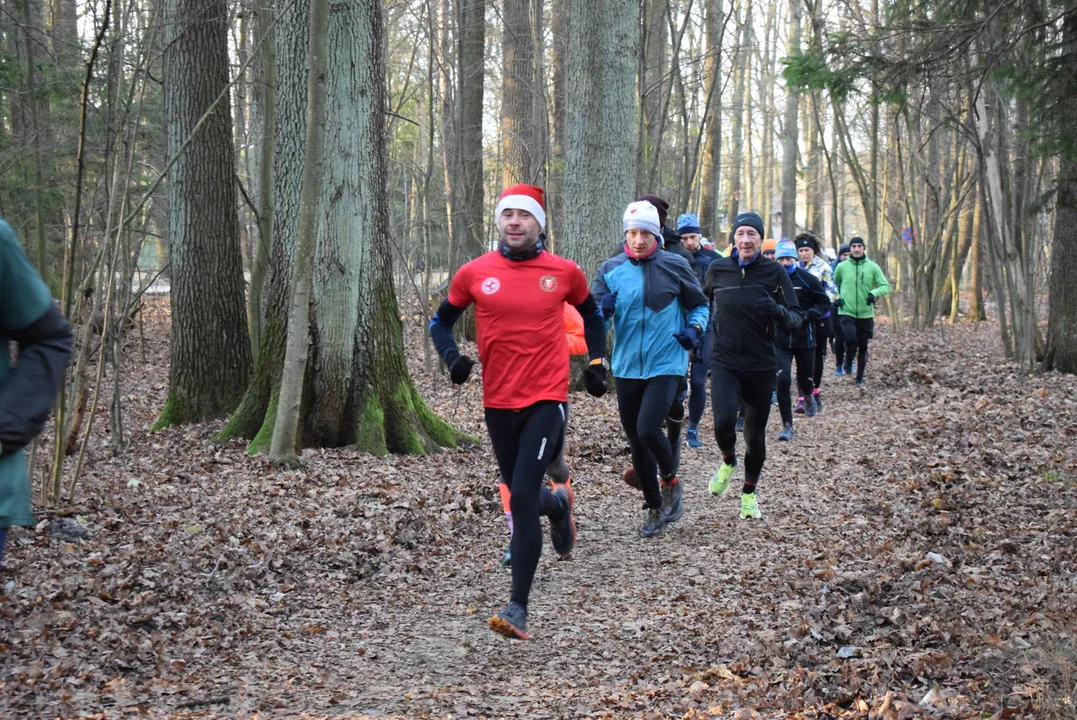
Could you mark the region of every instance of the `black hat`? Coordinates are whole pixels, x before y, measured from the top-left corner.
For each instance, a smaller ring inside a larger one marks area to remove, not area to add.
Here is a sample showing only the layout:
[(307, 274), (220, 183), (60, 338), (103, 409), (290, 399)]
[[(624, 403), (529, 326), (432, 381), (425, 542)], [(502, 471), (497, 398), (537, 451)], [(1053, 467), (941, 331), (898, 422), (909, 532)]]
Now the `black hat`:
[(647, 201), (657, 209), (659, 217), (659, 225), (664, 227), (666, 224), (666, 220), (668, 215), (669, 205), (667, 201), (656, 195), (644, 195), (637, 199), (639, 201)]
[(795, 242), (796, 248), (810, 247), (818, 255), (821, 251), (819, 240), (815, 234), (811, 232), (805, 232), (796, 236)]
[(758, 232), (760, 239), (764, 239), (765, 231), (763, 220), (757, 213), (751, 212), (745, 212), (737, 215), (733, 223), (730, 233), (730, 242), (733, 243), (733, 239), (737, 229), (743, 226), (752, 227)]
[(849, 247), (859, 244), (859, 245), (864, 246), (865, 242), (861, 237), (856, 236), (851, 239), (849, 243)]
[(844, 243), (840, 245), (838, 255), (846, 254), (851, 252), (850, 243)]

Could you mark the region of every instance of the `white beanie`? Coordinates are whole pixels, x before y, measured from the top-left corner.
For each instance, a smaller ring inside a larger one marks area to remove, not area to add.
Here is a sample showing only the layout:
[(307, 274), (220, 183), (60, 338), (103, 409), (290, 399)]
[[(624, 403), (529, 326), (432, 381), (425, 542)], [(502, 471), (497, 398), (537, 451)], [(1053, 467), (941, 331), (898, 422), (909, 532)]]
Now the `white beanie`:
[(650, 203), (646, 201), (636, 201), (628, 204), (623, 217), (623, 231), (626, 232), (631, 229), (640, 229), (651, 233), (661, 242), (662, 236), (658, 210)]

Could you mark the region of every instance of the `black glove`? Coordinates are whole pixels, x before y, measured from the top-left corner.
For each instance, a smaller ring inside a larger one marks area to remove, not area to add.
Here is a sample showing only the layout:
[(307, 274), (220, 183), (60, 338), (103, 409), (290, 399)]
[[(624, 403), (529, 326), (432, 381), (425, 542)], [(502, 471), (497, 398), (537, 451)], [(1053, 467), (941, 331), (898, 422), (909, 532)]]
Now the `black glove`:
[(611, 319), (614, 315), (617, 296), (617, 293), (608, 293), (602, 297), (600, 308), (604, 319)]
[(846, 303), (840, 298), (839, 298), (832, 303), (831, 303), (835, 308), (839, 308)]
[(460, 385), (466, 382), (470, 375), (474, 362), (467, 355), (458, 355), (449, 365), (449, 370), (451, 379), (454, 384)]
[(868, 304), (873, 305), (874, 305), (876, 301), (876, 297), (871, 293), (870, 292), (867, 296), (867, 300)]
[(602, 396), (608, 392), (607, 370), (604, 364), (596, 363), (588, 366), (584, 371), (583, 376), (583, 380), (586, 391), (592, 396), (597, 398)]
[(780, 315), (781, 311), (777, 303), (772, 296), (766, 294), (755, 301), (755, 307), (758, 313), (767, 319), (774, 319)]

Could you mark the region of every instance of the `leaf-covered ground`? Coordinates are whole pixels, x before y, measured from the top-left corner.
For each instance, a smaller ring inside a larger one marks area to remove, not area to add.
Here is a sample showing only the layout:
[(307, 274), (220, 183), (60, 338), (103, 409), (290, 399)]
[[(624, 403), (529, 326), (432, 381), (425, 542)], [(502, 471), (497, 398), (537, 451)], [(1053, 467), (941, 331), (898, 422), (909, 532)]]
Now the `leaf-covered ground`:
[[(703, 421), (707, 447), (682, 453), (687, 514), (660, 539), (639, 540), (640, 499), (619, 480), (628, 458), (613, 398), (575, 397), (568, 445), (577, 497), (579, 542), (571, 560), (558, 561), (547, 544), (531, 599), (532, 643), (511, 643), (486, 630), (486, 619), (506, 602), (510, 574), (497, 563), (507, 539), (488, 443), (431, 457), (372, 458), (349, 450), (307, 451), (301, 472), (279, 471), (238, 444), (209, 446), (215, 424), (146, 434), (167, 390), (167, 314), (161, 307), (148, 323), (145, 364), (134, 346), (123, 386), (133, 443), (121, 457), (110, 458), (104, 433), (92, 441), (85, 477), (68, 518), (13, 533), (0, 596), (0, 718), (158, 717), (703, 718), (1073, 718), (1077, 593), (1077, 378), (1053, 374), (1023, 378), (1002, 360), (994, 325), (963, 325), (921, 334), (894, 334), (884, 325), (873, 348), (867, 393), (827, 373), (824, 414), (796, 423), (796, 443), (779, 445), (776, 407), (768, 431), (768, 460), (760, 486), (761, 522), (740, 521), (736, 493), (717, 500), (705, 491), (717, 459), (709, 418)], [(464, 430), (482, 437), (480, 388), (475, 380), (459, 392), (422, 372), (420, 333), (409, 337), (417, 385), (435, 409)]]

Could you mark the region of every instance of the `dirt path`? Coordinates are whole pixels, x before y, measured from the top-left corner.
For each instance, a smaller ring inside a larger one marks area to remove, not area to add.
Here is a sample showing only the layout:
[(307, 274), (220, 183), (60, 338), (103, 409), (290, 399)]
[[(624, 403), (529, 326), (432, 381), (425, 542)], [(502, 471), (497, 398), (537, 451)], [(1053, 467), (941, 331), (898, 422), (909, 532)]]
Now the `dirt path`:
[[(94, 460), (79, 513), (94, 536), (89, 542), (63, 544), (44, 529), (17, 537), (0, 602), (0, 717), (79, 716), (289, 716), (528, 717), (985, 717), (1006, 707), (1055, 708), (1073, 660), (1074, 532), (1077, 527), (1077, 413), (1072, 409), (1076, 380), (1053, 375), (1021, 381), (998, 361), (993, 327), (951, 329), (952, 350), (937, 353), (937, 335), (888, 337), (876, 344), (867, 393), (827, 373), (824, 414), (796, 422), (796, 443), (777, 443), (777, 408), (768, 427), (768, 460), (760, 486), (761, 523), (739, 520), (737, 492), (713, 499), (705, 485), (718, 460), (708, 417), (702, 429), (708, 446), (682, 452), (687, 514), (660, 539), (639, 540), (640, 499), (618, 479), (627, 459), (613, 399), (574, 398), (569, 457), (575, 473), (580, 541), (571, 559), (559, 562), (547, 544), (530, 604), (533, 643), (510, 643), (486, 630), (484, 621), (507, 600), (509, 572), (496, 564), (507, 539), (487, 444), (430, 458), (371, 459), (347, 450), (309, 454), (303, 473), (279, 473), (234, 445), (219, 451), (203, 444), (214, 428), (193, 428), (140, 437), (123, 458)], [(481, 434), (478, 387), (425, 389), (436, 408), (470, 433)], [(135, 405), (147, 425), (162, 394), (164, 339), (160, 339)]]

